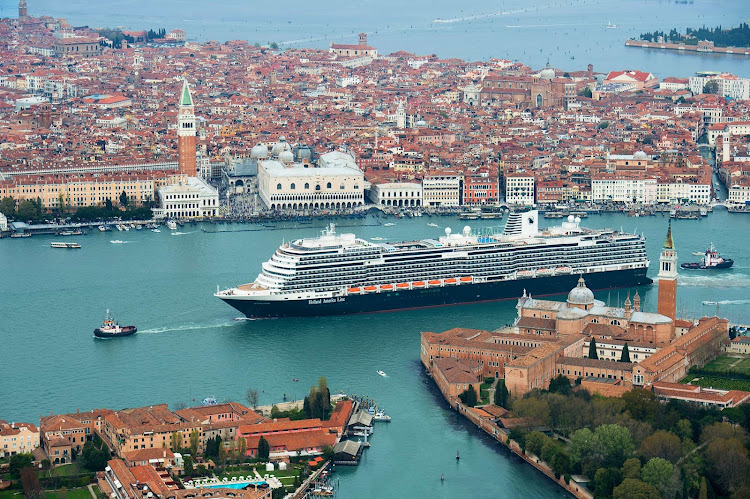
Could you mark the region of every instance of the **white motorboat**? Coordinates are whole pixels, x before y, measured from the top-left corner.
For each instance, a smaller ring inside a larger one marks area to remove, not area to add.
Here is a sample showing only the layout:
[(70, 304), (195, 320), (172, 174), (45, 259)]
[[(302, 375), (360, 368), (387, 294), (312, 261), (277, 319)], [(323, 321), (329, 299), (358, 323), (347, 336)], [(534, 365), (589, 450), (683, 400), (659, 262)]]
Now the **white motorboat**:
[(383, 410), (378, 410), (373, 416), (373, 420), (376, 421), (390, 422), (391, 421), (391, 417), (384, 412)]
[(121, 240), (110, 240), (110, 243), (113, 244), (122, 244), (125, 242)]
[(156, 233), (160, 233), (161, 232), (160, 229), (154, 228), (153, 230), (152, 228), (152, 232)]
[(177, 223), (173, 220), (169, 220), (166, 224), (169, 229), (172, 230), (177, 230)]
[(434, 223), (428, 223), (427, 225), (431, 227), (438, 227), (440, 226)]
[(390, 227), (395, 225), (395, 223), (387, 223), (383, 225), (386, 227)]
[(385, 372), (381, 370), (379, 370), (378, 369), (377, 374), (383, 377), (386, 377), (387, 376)]
[(99, 227), (98, 225), (98, 230), (102, 231), (100, 232), (105, 232), (107, 230), (105, 226), (104, 225), (100, 225)]

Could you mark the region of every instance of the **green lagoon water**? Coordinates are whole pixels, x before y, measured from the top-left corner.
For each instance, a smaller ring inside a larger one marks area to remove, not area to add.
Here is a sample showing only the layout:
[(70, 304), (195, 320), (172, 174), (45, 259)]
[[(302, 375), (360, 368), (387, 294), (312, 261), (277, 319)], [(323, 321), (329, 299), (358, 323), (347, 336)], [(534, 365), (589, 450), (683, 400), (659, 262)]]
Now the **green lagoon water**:
[[(300, 399), (320, 376), (326, 376), (332, 390), (371, 396), (394, 418), (391, 424), (379, 424), (359, 467), (339, 471), (342, 497), (553, 497), (563, 492), (450, 410), (419, 363), (420, 331), (443, 331), (455, 326), (493, 329), (513, 322), (516, 302), (510, 301), (388, 313), (320, 318), (237, 321), (238, 312), (212, 296), (217, 284), (226, 287), (254, 280), (262, 264), (283, 240), (316, 235), (324, 223), (298, 228), (220, 233), (202, 233), (200, 225), (185, 225), (176, 236), (167, 231), (91, 232), (86, 236), (64, 239), (82, 243), (82, 250), (50, 249), (51, 236), (0, 240), (0, 419), (36, 422), (41, 414), (105, 407), (114, 409), (160, 403), (197, 403), (205, 397), (243, 401), (248, 386), (260, 388), (262, 405), (281, 401), (283, 396)], [(737, 261), (731, 270), (720, 272), (680, 272), (678, 307), (686, 318), (715, 313), (717, 307), (702, 301), (718, 301), (719, 312), (734, 322), (750, 323), (750, 216), (717, 211), (702, 221), (677, 220), (672, 224), (680, 262), (695, 260), (691, 252), (704, 250), (712, 240), (723, 254)], [(385, 222), (372, 217), (365, 220), (339, 220), (339, 232), (354, 231), (359, 237), (398, 240), (439, 236), (447, 225), (457, 231), (467, 223), (451, 216), (390, 220), (395, 226), (372, 225)], [(653, 278), (668, 219), (662, 216), (635, 218), (607, 215), (585, 218), (583, 226), (620, 228), (646, 234)], [(107, 307), (122, 324), (137, 324), (140, 333), (132, 337), (113, 340), (93, 339), (92, 330), (99, 325)], [(645, 310), (655, 310), (656, 286), (640, 288)], [(624, 301), (627, 289), (596, 293), (598, 298), (614, 304)], [(251, 225), (205, 225), (206, 231), (257, 228)], [(474, 228), (503, 225), (504, 221), (470, 221)], [(389, 375), (384, 379), (375, 372), (380, 369)], [(117, 238), (125, 244), (110, 244)]]

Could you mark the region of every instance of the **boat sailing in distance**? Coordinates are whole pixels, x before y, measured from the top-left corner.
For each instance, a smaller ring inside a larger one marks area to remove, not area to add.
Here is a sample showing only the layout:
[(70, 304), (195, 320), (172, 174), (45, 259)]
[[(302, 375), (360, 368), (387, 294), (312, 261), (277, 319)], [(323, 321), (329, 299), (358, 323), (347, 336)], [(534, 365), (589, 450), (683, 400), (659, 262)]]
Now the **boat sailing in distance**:
[(107, 309), (105, 318), (101, 327), (94, 329), (94, 335), (99, 338), (111, 338), (129, 336), (135, 334), (138, 329), (134, 326), (120, 326), (119, 323), (114, 321), (111, 317), (109, 309)]
[(51, 242), (51, 247), (54, 248), (76, 249), (80, 249), (81, 247), (82, 246), (78, 243), (70, 242)]
[(682, 263), (680, 268), (691, 270), (700, 270), (723, 269), (730, 268), (734, 263), (732, 259), (721, 258), (711, 242), (710, 248), (709, 246), (700, 262)]
[(594, 230), (580, 227), (580, 219), (571, 216), (559, 226), (538, 230), (538, 211), (511, 213), (503, 233), (487, 230), (474, 234), (468, 225), (459, 235), (446, 228), (444, 236), (434, 239), (393, 243), (376, 243), (357, 238), (354, 234), (336, 234), (333, 224), (317, 238), (305, 238), (282, 244), (266, 263), (254, 282), (215, 292), (215, 296), (251, 318), (274, 318), (298, 316), (318, 316), (386, 311), (518, 298), (528, 291), (536, 295), (564, 293), (576, 285), (580, 274), (585, 274), (586, 283), (592, 290), (651, 284), (646, 274), (649, 266), (644, 237), (611, 230)]

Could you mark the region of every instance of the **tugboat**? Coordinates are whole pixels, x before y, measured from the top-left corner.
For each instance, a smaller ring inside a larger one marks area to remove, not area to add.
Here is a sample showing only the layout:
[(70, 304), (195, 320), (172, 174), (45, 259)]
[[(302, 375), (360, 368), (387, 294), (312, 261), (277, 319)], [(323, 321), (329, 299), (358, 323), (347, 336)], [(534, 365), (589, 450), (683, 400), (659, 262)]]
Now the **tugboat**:
[(706, 251), (700, 262), (682, 263), (681, 268), (692, 270), (723, 269), (732, 267), (733, 263), (733, 259), (726, 259), (721, 257), (715, 249), (712, 242), (710, 246)]
[(122, 327), (111, 318), (109, 309), (107, 309), (105, 319), (102, 326), (94, 330), (94, 335), (99, 338), (109, 338), (134, 335), (138, 329), (134, 326), (126, 326)]

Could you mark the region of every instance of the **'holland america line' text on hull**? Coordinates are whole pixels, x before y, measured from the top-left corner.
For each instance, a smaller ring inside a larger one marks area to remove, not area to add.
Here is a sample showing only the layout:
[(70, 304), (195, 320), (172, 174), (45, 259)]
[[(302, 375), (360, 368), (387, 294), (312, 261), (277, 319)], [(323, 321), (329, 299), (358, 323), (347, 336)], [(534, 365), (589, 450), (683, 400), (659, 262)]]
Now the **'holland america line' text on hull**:
[(397, 243), (373, 243), (356, 238), (353, 234), (336, 234), (332, 227), (316, 238), (302, 239), (283, 244), (262, 267), (262, 272), (253, 283), (219, 291), (215, 295), (250, 318), (316, 316), (383, 311), (518, 298), (526, 291), (536, 295), (564, 293), (574, 286), (580, 274), (585, 274), (587, 284), (592, 290), (648, 284), (652, 282), (646, 275), (648, 264), (644, 237), (607, 230), (581, 229), (579, 219), (570, 218), (560, 226), (539, 231), (537, 211), (511, 214), (503, 234), (473, 234), (468, 226), (461, 234), (452, 234), (448, 228), (441, 238)]

